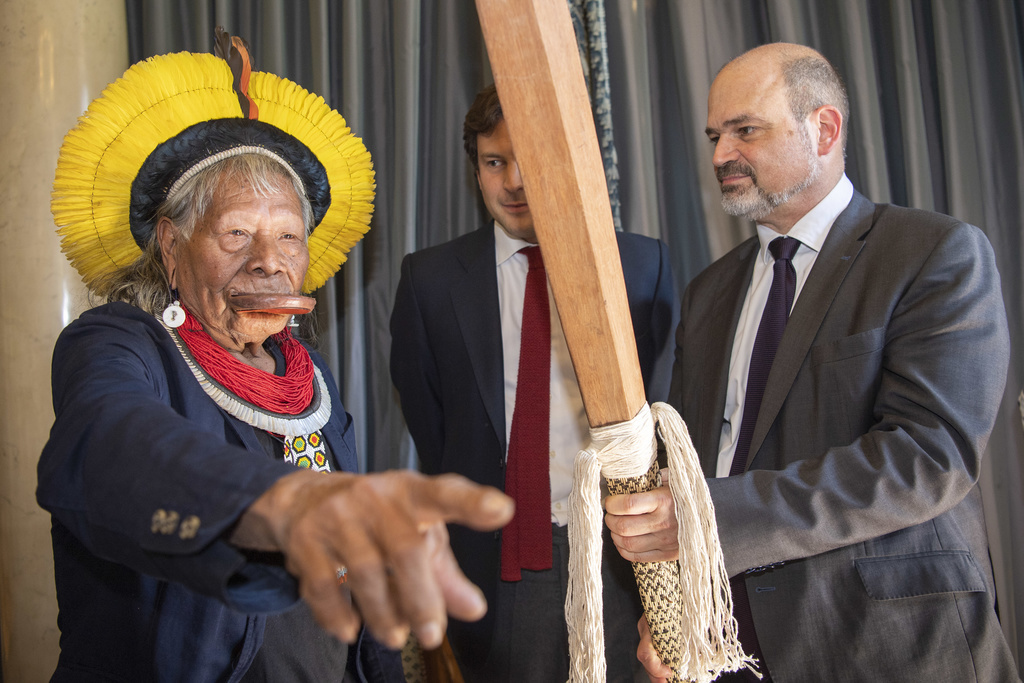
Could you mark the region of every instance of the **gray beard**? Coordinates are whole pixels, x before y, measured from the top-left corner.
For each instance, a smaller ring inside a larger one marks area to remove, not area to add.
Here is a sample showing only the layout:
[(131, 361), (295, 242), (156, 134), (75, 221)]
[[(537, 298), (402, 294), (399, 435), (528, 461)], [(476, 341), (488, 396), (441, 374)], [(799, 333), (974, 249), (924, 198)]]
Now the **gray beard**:
[(786, 203), (795, 196), (809, 187), (817, 180), (822, 171), (822, 163), (815, 157), (811, 140), (804, 129), (803, 134), (804, 150), (808, 161), (809, 169), (806, 177), (795, 185), (775, 193), (766, 192), (758, 183), (756, 175), (751, 172), (750, 176), (753, 187), (747, 190), (723, 192), (721, 201), (723, 208), (727, 214), (741, 217), (757, 222), (771, 214), (775, 209)]
[(742, 217), (756, 222), (764, 218), (815, 182), (820, 175), (822, 168), (820, 164), (813, 163), (807, 176), (801, 181), (795, 185), (778, 192), (773, 193), (767, 192), (757, 184), (756, 178), (752, 178), (753, 188), (740, 192), (731, 192), (723, 193), (721, 201), (723, 208), (727, 214)]

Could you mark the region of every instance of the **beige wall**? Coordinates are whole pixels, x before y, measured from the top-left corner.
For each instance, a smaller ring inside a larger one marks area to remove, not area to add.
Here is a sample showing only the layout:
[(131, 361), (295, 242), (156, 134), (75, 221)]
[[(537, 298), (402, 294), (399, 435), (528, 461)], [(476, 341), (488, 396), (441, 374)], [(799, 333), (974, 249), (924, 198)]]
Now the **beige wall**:
[(53, 419), (49, 380), (50, 357), (57, 334), (85, 305), (84, 289), (61, 253), (48, 203), (60, 142), (89, 102), (128, 67), (124, 0), (0, 0), (0, 202), (0, 639), (4, 681), (27, 683), (49, 680), (57, 658), (58, 638), (48, 515), (35, 504), (36, 464)]

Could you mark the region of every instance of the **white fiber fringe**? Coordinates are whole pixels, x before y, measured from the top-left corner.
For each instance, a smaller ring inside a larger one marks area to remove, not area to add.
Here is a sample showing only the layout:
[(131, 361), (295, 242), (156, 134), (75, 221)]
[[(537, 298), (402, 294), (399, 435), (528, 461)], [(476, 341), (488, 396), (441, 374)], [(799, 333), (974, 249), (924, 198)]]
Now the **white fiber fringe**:
[(603, 514), (600, 487), (601, 475), (610, 480), (644, 476), (657, 459), (657, 444), (653, 425), (657, 422), (667, 454), (670, 486), (678, 522), (679, 570), (682, 646), (675, 680), (709, 682), (724, 672), (753, 666), (753, 659), (742, 652), (737, 633), (737, 624), (732, 615), (731, 594), (718, 536), (713, 504), (685, 423), (670, 405), (657, 403), (650, 407), (645, 404), (631, 421), (591, 430), (591, 445), (576, 456), (573, 488), (570, 497), (569, 539), (570, 543), (569, 586), (565, 607), (570, 647), (570, 681), (577, 683), (602, 683), (606, 676), (601, 570)]

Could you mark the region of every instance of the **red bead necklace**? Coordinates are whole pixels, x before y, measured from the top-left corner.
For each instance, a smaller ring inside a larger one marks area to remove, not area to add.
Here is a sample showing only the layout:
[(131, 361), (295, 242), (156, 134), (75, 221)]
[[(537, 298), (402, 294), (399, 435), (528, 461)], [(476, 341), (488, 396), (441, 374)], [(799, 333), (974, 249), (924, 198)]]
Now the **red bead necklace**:
[(308, 352), (292, 335), (288, 328), (272, 337), (281, 349), (285, 359), (286, 371), (284, 377), (266, 372), (242, 362), (213, 340), (200, 324), (186, 309), (186, 320), (176, 331), (187, 346), (194, 359), (207, 375), (240, 398), (265, 410), (280, 414), (297, 415), (309, 406), (313, 398), (314, 367)]

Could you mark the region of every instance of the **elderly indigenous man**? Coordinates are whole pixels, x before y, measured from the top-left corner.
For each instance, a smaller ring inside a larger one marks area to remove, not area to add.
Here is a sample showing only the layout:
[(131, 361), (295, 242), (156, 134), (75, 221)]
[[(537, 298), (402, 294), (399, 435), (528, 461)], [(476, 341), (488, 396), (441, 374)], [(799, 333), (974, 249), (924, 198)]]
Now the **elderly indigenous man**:
[(224, 34), (221, 49), (233, 65), (212, 55), (170, 54), (135, 65), (94, 103), (64, 141), (52, 203), (67, 253), (93, 292), (109, 301), (69, 325), (57, 341), (53, 364), (54, 427), (39, 464), (38, 501), (50, 511), (61, 638), (55, 681), (404, 681), (400, 659), (359, 627), (360, 617), (386, 646), (400, 647), (411, 628), (428, 648), (441, 642), (448, 612), (463, 619), (479, 618), (486, 607), (480, 593), (461, 575), (448, 546), (444, 522), (465, 522), (482, 529), (499, 528), (512, 515), (510, 499), (460, 478), (432, 479), (411, 472), (359, 476), (351, 422), (323, 360), (285, 328), (291, 313), (311, 308), (307, 292), (329, 278), (368, 226), (374, 181), (367, 151), (323, 100), (271, 74), (250, 73), (244, 44)]
[[(979, 488), (980, 462), (1005, 385), (1009, 343), (999, 279), (989, 241), (979, 229), (944, 215), (873, 203), (856, 192), (844, 173), (844, 150), (849, 112), (846, 91), (832, 66), (814, 49), (776, 43), (754, 49), (723, 67), (709, 94), (707, 130), (725, 211), (757, 222), (757, 237), (745, 242), (697, 276), (684, 293), (670, 400), (687, 422), (707, 475), (744, 648), (757, 656), (766, 679), (777, 681), (1016, 681), (1019, 677), (999, 626)], [(671, 498), (659, 491), (607, 499), (608, 523), (624, 557), (634, 560), (662, 560), (676, 557)], [(639, 655), (654, 678), (669, 675), (646, 638)], [(719, 680), (754, 680), (746, 670)], [(764, 321), (778, 321), (774, 338)]]
[[(452, 528), (452, 548), (469, 577), (482, 588), (493, 608), (485, 620), (474, 625), (452, 620), (448, 634), (463, 675), (470, 681), (566, 681), (569, 668), (568, 637), (564, 613), (568, 573), (567, 504), (576, 453), (587, 444), (588, 424), (561, 325), (550, 295), (530, 209), (495, 87), (480, 91), (464, 121), (464, 145), (493, 223), (454, 240), (405, 257), (392, 316), (391, 374), (423, 468), (426, 473), (458, 472), (478, 482), (501, 487), (517, 500), (516, 519), (498, 535)], [(634, 234), (617, 235), (640, 362), (649, 395), (656, 361), (669, 347), (675, 298), (667, 251), (662, 242)], [(627, 681), (645, 677), (635, 658), (639, 597), (631, 569), (608, 542), (604, 565), (604, 599), (608, 680)]]

